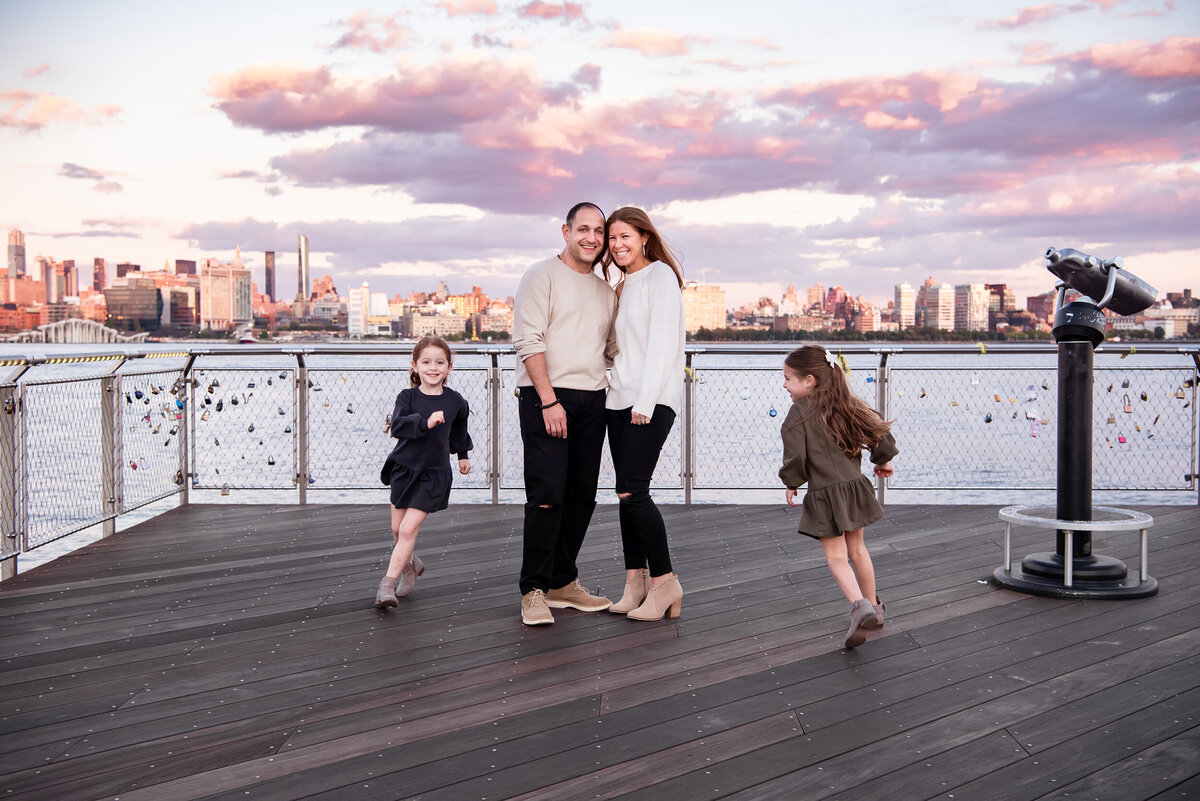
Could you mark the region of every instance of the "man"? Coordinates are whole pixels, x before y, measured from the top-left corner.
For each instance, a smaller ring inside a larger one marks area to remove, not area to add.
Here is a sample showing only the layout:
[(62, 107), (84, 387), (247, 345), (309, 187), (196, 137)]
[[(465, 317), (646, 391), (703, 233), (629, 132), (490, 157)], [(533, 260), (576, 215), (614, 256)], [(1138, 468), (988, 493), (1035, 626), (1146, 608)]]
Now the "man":
[(602, 612), (612, 604), (609, 599), (589, 594), (579, 583), (576, 561), (594, 509), (606, 421), (605, 403), (606, 367), (615, 353), (614, 321), (617, 302), (614, 290), (593, 270), (605, 250), (603, 212), (592, 203), (579, 203), (571, 209), (561, 230), (565, 245), (560, 254), (532, 265), (520, 281), (515, 300), (513, 341), (518, 358), (517, 381), (526, 491), (523, 556), (520, 580), (522, 622), (530, 626), (554, 623), (550, 607)]

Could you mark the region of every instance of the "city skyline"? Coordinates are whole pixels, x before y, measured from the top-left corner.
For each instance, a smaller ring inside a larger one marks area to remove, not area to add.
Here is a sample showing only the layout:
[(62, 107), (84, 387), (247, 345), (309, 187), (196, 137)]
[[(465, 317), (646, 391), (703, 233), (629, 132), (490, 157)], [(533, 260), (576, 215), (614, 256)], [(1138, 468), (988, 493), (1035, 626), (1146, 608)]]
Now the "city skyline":
[[(1031, 297), (1054, 294), (1052, 285), (1027, 294), (1020, 293), (1004, 282), (955, 282), (944, 280), (935, 274), (919, 280), (914, 277), (899, 276), (888, 292), (870, 297), (835, 279), (827, 280), (818, 279), (800, 287), (801, 291), (821, 286), (826, 289), (842, 289), (846, 297), (865, 299), (883, 309), (893, 302), (895, 292), (904, 284), (914, 292), (928, 282), (956, 287), (970, 283), (1006, 285), (1015, 292), (1020, 303)], [(263, 251), (264, 265), (256, 270), (252, 268), (253, 254), (235, 247), (234, 258), (227, 262), (215, 257), (198, 257), (201, 262), (211, 260), (219, 264), (231, 264), (238, 259), (250, 273), (252, 282), (260, 294), (270, 297), (272, 302), (290, 303), (295, 298), (286, 291), (280, 297), (269, 291), (272, 283), (282, 278), (286, 284), (289, 268), (279, 268), (274, 251)], [(125, 277), (122, 268), (139, 270), (139, 274), (154, 275), (162, 272), (171, 273), (196, 274), (197, 260), (171, 259), (160, 266), (113, 262), (102, 257), (94, 257), (95, 268), (107, 271), (106, 286)], [(430, 281), (446, 285), (448, 293), (458, 295), (469, 294), (469, 290), (455, 291), (450, 286), (456, 285), (454, 276), (431, 276), (424, 284), (416, 283), (406, 290), (381, 290), (378, 283), (367, 279), (353, 284), (342, 281), (344, 289), (335, 291), (339, 298), (346, 299), (351, 291), (366, 283), (373, 285), (372, 292), (380, 292), (393, 298), (432, 293)], [(729, 302), (727, 311), (754, 305), (761, 300), (786, 301), (788, 290), (794, 291), (801, 279), (785, 277), (783, 287), (773, 295), (767, 294)], [(301, 238), (296, 269), (297, 297), (311, 298), (314, 291), (303, 295), (299, 287), (303, 283), (315, 284), (311, 272), (307, 275), (300, 267), (301, 255), (306, 253), (307, 238)], [(1193, 280), (1180, 285), (1156, 287), (1159, 291), (1157, 301), (1165, 301), (1168, 293), (1179, 293), (1192, 290)], [(480, 289), (484, 295), (497, 299), (512, 297), (512, 293), (489, 291), (482, 285), (472, 284), (470, 289)], [(720, 283), (703, 282), (689, 276), (686, 281), (725, 289)], [(16, 234), (24, 243), (23, 231), (13, 230), (8, 232), (10, 242)], [(39, 275), (27, 268), (23, 274), (40, 281)], [(73, 264), (74, 260), (51, 259), (51, 263)], [(339, 281), (330, 273), (325, 273), (320, 277), (333, 279), (334, 288)], [(619, 273), (613, 271), (612, 282), (620, 280)], [(44, 254), (38, 254), (33, 257), (35, 264)], [(22, 253), (23, 261), (28, 259), (27, 253)], [(188, 265), (181, 272), (179, 264)]]
[(683, 256), (688, 278), (725, 287), (731, 306), (781, 294), (787, 283), (858, 283), (853, 292), (884, 303), (898, 282), (1008, 283), (1024, 298), (1054, 285), (1040, 258), (1047, 247), (1073, 247), (1125, 259), (1128, 267), (1164, 292), (1185, 286), (1200, 264), (1200, 205), (1195, 128), (1200, 100), (1200, 18), (1194, 5), (1161, 0), (1095, 0), (1068, 5), (867, 3), (853, 8), (805, 8), (803, 18), (776, 3), (748, 4), (736, 18), (693, 6), (457, 0), (329, 10), (322, 7), (218, 2), (205, 11), (118, 2), (97, 7), (52, 2), (4, 5), (7, 46), (0, 55), (0, 139), (4, 145), (0, 226), (26, 232), (28, 256), (155, 265), (181, 258), (231, 258), (238, 244), (260, 287), (265, 284), (263, 252), (276, 252), (276, 288), (287, 287), (300, 234), (311, 240), (311, 275), (328, 273), (347, 289), (367, 281), (392, 295), (441, 279), (509, 296), (527, 265), (560, 247), (559, 216), (576, 199), (644, 206)]

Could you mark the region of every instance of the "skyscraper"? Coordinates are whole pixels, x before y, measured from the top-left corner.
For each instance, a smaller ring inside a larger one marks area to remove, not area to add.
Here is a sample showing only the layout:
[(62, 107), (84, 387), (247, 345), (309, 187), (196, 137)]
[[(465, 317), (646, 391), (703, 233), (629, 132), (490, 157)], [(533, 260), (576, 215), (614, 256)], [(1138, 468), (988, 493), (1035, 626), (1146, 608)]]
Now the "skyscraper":
[(988, 330), (988, 294), (982, 283), (968, 283), (954, 286), (954, 323), (953, 328), (959, 330), (984, 331)]
[(298, 279), (297, 300), (308, 301), (310, 294), (309, 251), (309, 243), (306, 235), (301, 234), (298, 238)]
[(92, 287), (95, 291), (100, 292), (107, 288), (107, 264), (105, 258), (95, 257), (93, 264), (93, 270)]
[(20, 275), (26, 275), (25, 250), (25, 241), (23, 233), (19, 230), (10, 230), (8, 234), (7, 261), (7, 274), (9, 278), (15, 278)]
[(900, 329), (912, 328), (915, 324), (916, 293), (911, 284), (904, 282), (895, 286), (894, 293), (894, 320)]
[(78, 288), (78, 275), (73, 258), (62, 262), (63, 272), (63, 295), (60, 297), (78, 297), (79, 293)]
[(276, 298), (275, 289), (275, 251), (265, 251), (265, 273), (264, 292), (273, 302)]
[(176, 259), (175, 264), (175, 275), (197, 275), (197, 264), (195, 260)]

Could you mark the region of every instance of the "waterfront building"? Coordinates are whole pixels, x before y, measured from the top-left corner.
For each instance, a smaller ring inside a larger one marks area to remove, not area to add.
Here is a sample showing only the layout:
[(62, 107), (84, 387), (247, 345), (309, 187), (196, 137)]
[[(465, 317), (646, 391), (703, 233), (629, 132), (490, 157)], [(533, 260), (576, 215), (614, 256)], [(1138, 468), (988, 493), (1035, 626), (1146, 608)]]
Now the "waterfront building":
[(108, 287), (104, 291), (107, 312), (106, 323), (109, 327), (129, 331), (151, 331), (160, 328), (162, 311), (162, 297), (153, 280), (127, 276), (125, 283)]
[(335, 294), (326, 294), (315, 300), (310, 304), (305, 304), (308, 312), (303, 316), (327, 321), (332, 323), (344, 318), (348, 317), (348, 304)]
[(818, 282), (806, 290), (806, 310), (811, 310), (815, 308), (824, 309), (825, 289), (822, 283)]
[(102, 292), (108, 285), (107, 263), (105, 259), (96, 256), (93, 261), (92, 289), (97, 292)]
[(309, 241), (306, 235), (300, 234), (298, 238), (298, 276), (297, 299), (306, 301), (310, 298), (309, 249)]
[(798, 296), (793, 283), (790, 281), (784, 292), (779, 305), (779, 315), (790, 315), (799, 314), (807, 309), (801, 307), (801, 303)]
[(841, 285), (836, 285), (827, 291), (823, 307), (824, 311), (836, 317), (844, 317), (844, 305), (847, 295), (844, 289)]
[(866, 302), (860, 298), (856, 304), (856, 308), (853, 319), (854, 328), (864, 333), (877, 331), (881, 329), (881, 316), (878, 307), (871, 303)]
[(455, 295), (448, 295), (445, 300), (453, 307), (456, 314), (466, 317), (479, 313), (488, 306), (489, 300), (488, 296), (483, 294), (481, 287), (473, 286), (471, 294)]
[(45, 303), (46, 290), (43, 282), (35, 279), (29, 275), (21, 275), (0, 283), (0, 302), (26, 307)]
[(694, 334), (700, 329), (716, 330), (726, 328), (726, 292), (718, 286), (687, 281), (682, 290), (685, 324), (685, 329), (688, 334)]
[(170, 328), (179, 333), (191, 333), (197, 331), (199, 327), (196, 321), (196, 298), (198, 291), (198, 287), (160, 284), (157, 286), (161, 300), (161, 311), (160, 325), (164, 328)]
[(984, 331), (988, 330), (988, 294), (983, 283), (969, 283), (954, 286), (954, 330)]
[(363, 282), (361, 287), (350, 288), (347, 302), (347, 330), (350, 337), (361, 337), (370, 332), (368, 328), (368, 321), (370, 317), (371, 295), (368, 282)]
[(365, 332), (367, 318), (369, 310), (369, 283), (364, 281), (361, 287), (352, 287), (349, 291), (347, 302), (347, 332), (350, 337), (362, 337)]
[(311, 294), (310, 299), (318, 299), (330, 295), (339, 296), (335, 286), (331, 275), (327, 274), (312, 282)]
[(275, 253), (272, 249), (264, 252), (265, 275), (264, 280), (264, 294), (273, 301), (276, 297), (275, 280)]
[(844, 321), (834, 319), (831, 315), (819, 310), (812, 310), (805, 314), (795, 315), (776, 318), (772, 327), (775, 331), (804, 331), (808, 332), (824, 330), (831, 330), (844, 328)]
[(1041, 322), (1050, 322), (1053, 318), (1057, 292), (1054, 289), (1040, 295), (1032, 296), (1028, 296), (1026, 302), (1026, 308), (1031, 313)]
[(1176, 308), (1169, 301), (1165, 301), (1160, 304), (1145, 310), (1143, 314), (1145, 321), (1145, 329), (1152, 331), (1157, 327), (1163, 327), (1166, 338), (1174, 338), (1186, 335), (1189, 325), (1195, 325), (1200, 324), (1200, 308), (1194, 307), (1186, 307)]
[(953, 330), (955, 318), (955, 290), (949, 283), (945, 283), (929, 285), (927, 280), (925, 288), (925, 326), (942, 330)]
[(477, 332), (491, 331), (496, 332), (503, 332), (511, 334), (513, 329), (513, 312), (512, 307), (501, 303), (494, 303), (473, 317), (473, 330)]
[(240, 258), (235, 263), (215, 266), (210, 259), (201, 267), (200, 282), (200, 328), (219, 330), (231, 330), (251, 323), (253, 318), (251, 273), (241, 266)]
[(413, 311), (405, 314), (400, 327), (402, 335), (417, 338), (428, 335), (445, 337), (460, 336), (464, 334), (466, 329), (467, 318), (457, 314), (445, 314)]
[(14, 229), (8, 232), (7, 261), (7, 277), (12, 279), (26, 274), (25, 238), (22, 231)]
[(63, 297), (78, 297), (79, 293), (78, 272), (77, 272), (74, 260), (64, 260), (63, 265), (64, 292)]
[(892, 319), (901, 330), (913, 327), (916, 323), (916, 292), (910, 283), (904, 282), (894, 286), (894, 307)]

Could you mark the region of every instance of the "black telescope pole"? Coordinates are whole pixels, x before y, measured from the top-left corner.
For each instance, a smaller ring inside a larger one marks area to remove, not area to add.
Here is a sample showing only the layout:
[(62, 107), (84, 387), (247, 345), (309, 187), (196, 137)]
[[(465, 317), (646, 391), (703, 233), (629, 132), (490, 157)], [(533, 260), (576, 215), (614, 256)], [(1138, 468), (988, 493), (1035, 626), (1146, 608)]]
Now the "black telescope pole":
[[(1088, 341), (1081, 339), (1058, 342), (1058, 409), (1059, 431), (1057, 445), (1057, 516), (1059, 520), (1091, 521), (1092, 515), (1093, 345)], [(1091, 532), (1073, 531), (1073, 554), (1067, 554), (1064, 531), (1059, 529), (1056, 538), (1056, 552), (1063, 560), (1089, 556), (1091, 552)]]

